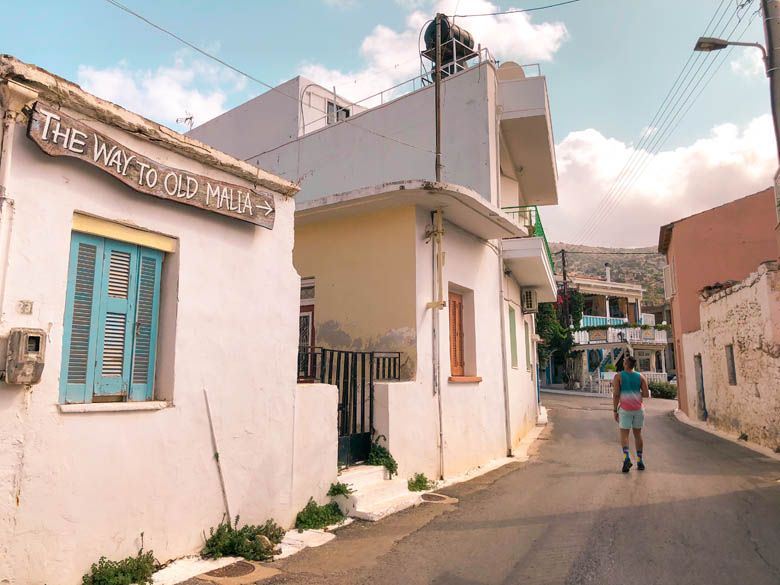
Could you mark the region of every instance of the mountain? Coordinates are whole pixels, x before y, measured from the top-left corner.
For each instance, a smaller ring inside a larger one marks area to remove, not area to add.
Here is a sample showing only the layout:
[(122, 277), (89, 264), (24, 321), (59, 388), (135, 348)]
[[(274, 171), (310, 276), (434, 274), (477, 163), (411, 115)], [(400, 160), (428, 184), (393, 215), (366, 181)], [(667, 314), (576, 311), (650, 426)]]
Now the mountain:
[(566, 249), (567, 265), (567, 273), (593, 277), (605, 277), (605, 262), (611, 265), (611, 277), (612, 281), (640, 284), (645, 290), (643, 300), (644, 305), (655, 305), (664, 303), (663, 276), (663, 267), (666, 263), (664, 256), (658, 253), (655, 246), (639, 248), (612, 248), (580, 245), (576, 246), (564, 243), (550, 242), (549, 245), (554, 259), (556, 275), (562, 272), (560, 249)]

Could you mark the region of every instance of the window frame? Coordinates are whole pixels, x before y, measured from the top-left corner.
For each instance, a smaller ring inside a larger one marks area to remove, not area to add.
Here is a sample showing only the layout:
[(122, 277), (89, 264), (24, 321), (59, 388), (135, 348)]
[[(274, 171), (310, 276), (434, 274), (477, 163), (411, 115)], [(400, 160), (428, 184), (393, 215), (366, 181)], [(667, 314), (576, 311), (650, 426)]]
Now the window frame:
[[(145, 402), (154, 400), (154, 392), (160, 315), (162, 267), (166, 255), (161, 250), (103, 236), (73, 230), (71, 240), (64, 316), (59, 401), (60, 405), (108, 402)], [(103, 360), (111, 353), (104, 339), (112, 326), (114, 334), (114, 356), (121, 354), (120, 375), (106, 375)], [(94, 248), (94, 258), (84, 257), (87, 264), (82, 264), (81, 247)], [(88, 313), (85, 304), (76, 307), (76, 301), (85, 300), (88, 288), (90, 293)], [(122, 270), (121, 254), (127, 254), (127, 270)], [(111, 263), (115, 253), (119, 259), (116, 267)], [(112, 323), (107, 323), (108, 315), (113, 315)], [(121, 337), (121, 350), (116, 343)]]
[(511, 368), (517, 369), (519, 361), (518, 354), (516, 324), (516, 312), (510, 304), (508, 307), (509, 323), (510, 346), (511, 364)]
[(738, 385), (737, 379), (735, 358), (733, 348), (733, 344), (726, 344), (725, 346), (726, 362), (727, 374), (729, 385), (734, 386)]

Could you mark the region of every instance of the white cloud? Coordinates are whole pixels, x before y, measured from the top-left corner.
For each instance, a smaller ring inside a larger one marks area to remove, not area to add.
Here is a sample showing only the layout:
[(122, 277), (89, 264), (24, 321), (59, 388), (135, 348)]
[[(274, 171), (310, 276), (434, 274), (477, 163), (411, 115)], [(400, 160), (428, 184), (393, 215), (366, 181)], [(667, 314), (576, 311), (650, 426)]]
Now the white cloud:
[[(77, 76), (79, 84), (86, 90), (102, 98), (116, 103), (125, 108), (182, 131), (187, 127), (176, 123), (176, 119), (184, 117), (186, 111), (192, 114), (196, 125), (204, 122), (222, 113), (229, 93), (243, 90), (246, 85), (246, 79), (216, 64), (191, 58), (189, 52), (181, 51), (175, 55), (173, 66), (167, 67), (161, 66), (155, 70), (130, 68), (124, 59), (114, 67), (99, 69), (86, 65), (79, 65)], [(204, 90), (201, 85), (209, 88)]]
[[(743, 129), (729, 123), (714, 127), (708, 136), (686, 146), (652, 155), (645, 171), (626, 192), (620, 204), (600, 222), (596, 231), (585, 243), (632, 247), (651, 245), (657, 243), (659, 226), (769, 187), (778, 164), (771, 116), (767, 114), (754, 119)], [(594, 128), (570, 133), (557, 147), (559, 178), (559, 206), (542, 208), (542, 217), (549, 240), (571, 243), (614, 182), (625, 163), (634, 151), (633, 147), (615, 139), (605, 137)]]
[(761, 51), (756, 48), (745, 48), (736, 59), (730, 61), (730, 66), (733, 72), (741, 76), (746, 77), (765, 76), (765, 66), (763, 60)]
[[(423, 0), (396, 0), (408, 13), (403, 30), (395, 30), (383, 25), (378, 25), (363, 40), (359, 51), (365, 62), (364, 67), (351, 71), (329, 68), (319, 63), (304, 63), (300, 68), (301, 74), (330, 89), (335, 85), (338, 93), (352, 100), (358, 100), (419, 75), (419, 54), (418, 43), (423, 25), (437, 12), (453, 15), (456, 7), (459, 14), (470, 14), (494, 12), (500, 9), (489, 0), (441, 0), (427, 4), (431, 10), (424, 12), (415, 9), (422, 7)], [(568, 36), (565, 25), (559, 22), (534, 24), (527, 12), (505, 15), (455, 20), (475, 37), (475, 43), (487, 47), (498, 60), (513, 60), (522, 63), (550, 61)], [(378, 100), (365, 103), (373, 106)]]

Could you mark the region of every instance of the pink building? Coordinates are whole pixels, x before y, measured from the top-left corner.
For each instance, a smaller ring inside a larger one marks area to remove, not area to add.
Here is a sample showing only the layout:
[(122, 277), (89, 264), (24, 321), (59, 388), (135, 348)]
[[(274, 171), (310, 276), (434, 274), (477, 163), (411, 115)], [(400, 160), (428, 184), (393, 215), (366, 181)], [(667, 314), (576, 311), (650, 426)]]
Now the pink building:
[(678, 397), (680, 408), (691, 417), (701, 416), (702, 400), (696, 395), (697, 377), (701, 378), (701, 372), (689, 371), (696, 362), (691, 355), (693, 348), (686, 346), (686, 336), (702, 329), (700, 317), (701, 290), (716, 284), (743, 280), (756, 271), (760, 264), (777, 258), (778, 252), (774, 231), (776, 226), (775, 202), (773, 188), (768, 189), (671, 223), (660, 228), (658, 251), (666, 255), (667, 265), (664, 274), (666, 297), (670, 299), (678, 381)]

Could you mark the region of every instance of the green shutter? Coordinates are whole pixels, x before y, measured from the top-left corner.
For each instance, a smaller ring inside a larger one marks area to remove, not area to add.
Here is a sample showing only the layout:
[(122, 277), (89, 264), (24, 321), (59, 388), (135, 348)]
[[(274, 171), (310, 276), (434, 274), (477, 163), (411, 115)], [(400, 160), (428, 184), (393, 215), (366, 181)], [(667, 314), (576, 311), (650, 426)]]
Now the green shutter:
[(91, 399), (97, 343), (97, 316), (99, 312), (100, 288), (102, 269), (103, 247), (103, 238), (74, 233), (71, 244), (64, 324), (62, 363), (60, 378), (60, 402), (65, 403), (89, 402)]
[(516, 334), (516, 322), (515, 311), (513, 307), (509, 306), (509, 332), (510, 336), (511, 358), (511, 363), (512, 367), (518, 367), (518, 354)]
[(139, 401), (152, 399), (155, 366), (156, 344), (159, 307), (159, 294), (162, 257), (162, 252), (142, 248), (140, 252), (137, 301), (135, 324), (135, 335), (129, 400)]
[(524, 321), (525, 344), (526, 364), (528, 370), (532, 369), (531, 368), (531, 362), (530, 341), (529, 326), (527, 321)]

